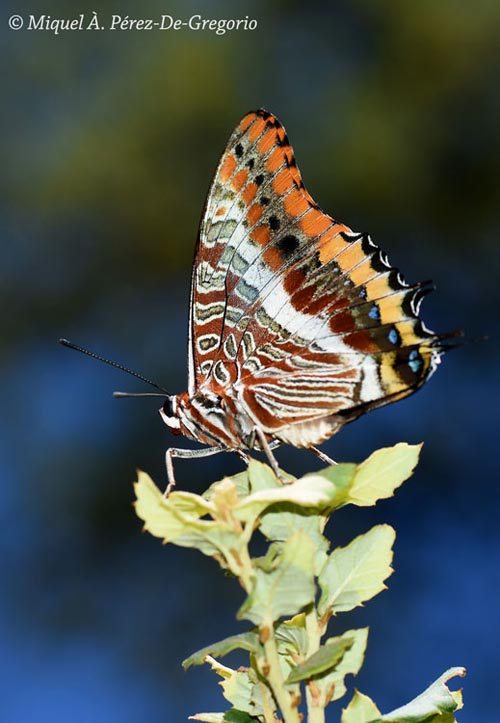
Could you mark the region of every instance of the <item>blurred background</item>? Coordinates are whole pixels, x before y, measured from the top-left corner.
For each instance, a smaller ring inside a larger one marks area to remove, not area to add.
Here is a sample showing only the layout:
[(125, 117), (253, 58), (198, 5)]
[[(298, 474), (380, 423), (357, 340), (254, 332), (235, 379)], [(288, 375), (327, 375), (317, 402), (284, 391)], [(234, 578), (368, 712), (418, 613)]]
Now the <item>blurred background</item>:
[[(146, 374), (175, 393), (186, 388), (186, 338), (190, 269), (203, 201), (220, 153), (235, 124), (246, 111), (264, 105), (285, 123), (307, 187), (323, 208), (358, 231), (369, 231), (410, 282), (432, 277), (439, 288), (424, 305), (423, 319), (436, 331), (464, 328), (469, 338), (490, 336), (450, 354), (432, 380), (416, 396), (360, 419), (323, 446), (337, 461), (360, 461), (377, 448), (401, 441), (426, 442), (417, 473), (395, 497), (370, 510), (342, 510), (329, 531), (333, 542), (342, 544), (380, 521), (397, 527), (395, 570), (388, 591), (360, 610), (334, 621), (333, 631), (371, 625), (366, 663), (355, 684), (387, 711), (410, 700), (452, 664), (468, 667), (461, 723), (498, 721), (498, 705), (491, 694), (498, 682), (500, 515), (498, 448), (499, 162), (499, 4), (488, 0), (405, 3), (358, 0), (337, 3), (263, 2), (127, 2), (33, 2), (20, 12), (66, 19), (96, 10), (105, 25), (113, 14), (158, 19), (160, 15), (258, 19), (258, 30), (217, 35), (207, 32), (88, 31), (59, 33), (8, 30), (7, 17), (20, 9), (13, 1), (3, 4), (1, 24), (2, 88), (1, 258), (0, 273), (2, 415), (1, 419), (2, 493), (0, 508), (0, 721), (121, 723), (181, 721), (197, 711), (226, 708), (215, 678), (207, 669), (182, 670), (179, 663), (194, 650), (243, 628), (232, 619), (243, 597), (234, 580), (222, 577), (215, 563), (191, 550), (171, 549), (144, 534), (132, 508), (134, 471), (139, 466), (164, 484), (164, 448), (175, 442), (157, 414), (158, 400), (112, 400), (112, 390), (148, 391), (137, 381), (56, 345), (63, 335)], [(197, 493), (223, 475), (241, 469), (233, 454), (177, 464), (178, 482)], [(282, 465), (297, 475), (317, 468), (318, 461), (306, 452), (286, 448), (276, 453)], [(340, 704), (328, 718), (339, 721)]]

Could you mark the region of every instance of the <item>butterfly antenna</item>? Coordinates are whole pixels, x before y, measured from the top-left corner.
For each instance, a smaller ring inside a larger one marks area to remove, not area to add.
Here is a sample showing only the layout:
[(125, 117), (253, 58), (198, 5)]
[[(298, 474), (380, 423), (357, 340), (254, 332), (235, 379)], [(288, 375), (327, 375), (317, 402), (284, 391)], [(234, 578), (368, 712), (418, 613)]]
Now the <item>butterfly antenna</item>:
[(165, 394), (161, 393), (134, 393), (115, 391), (112, 396), (116, 398), (139, 397), (158, 397), (165, 398)]
[[(133, 371), (117, 362), (110, 360), (71, 342), (66, 339), (62, 338), (58, 340), (60, 344), (66, 347), (77, 351), (101, 362), (121, 370), (128, 374), (137, 378), (164, 393), (162, 394), (154, 394), (154, 396), (161, 396), (168, 395), (168, 393), (165, 389), (146, 377), (138, 373)], [(146, 396), (145, 394), (130, 394), (119, 392), (114, 395), (119, 397), (126, 396)], [(153, 396), (151, 393), (147, 396)]]

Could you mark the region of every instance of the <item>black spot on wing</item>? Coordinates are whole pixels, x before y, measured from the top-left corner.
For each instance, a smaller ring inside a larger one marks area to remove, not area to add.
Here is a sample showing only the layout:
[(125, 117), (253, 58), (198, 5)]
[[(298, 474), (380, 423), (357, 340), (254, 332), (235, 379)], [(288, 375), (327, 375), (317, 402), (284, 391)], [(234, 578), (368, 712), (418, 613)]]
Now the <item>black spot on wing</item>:
[(398, 350), (394, 366), (394, 368), (401, 380), (410, 387), (422, 384), (425, 378), (424, 367), (424, 363), (417, 346), (410, 346)]
[(300, 246), (300, 242), (298, 238), (291, 234), (287, 234), (289, 235), (284, 236), (277, 240), (276, 246), (282, 254), (285, 260), (292, 256), (298, 248)]

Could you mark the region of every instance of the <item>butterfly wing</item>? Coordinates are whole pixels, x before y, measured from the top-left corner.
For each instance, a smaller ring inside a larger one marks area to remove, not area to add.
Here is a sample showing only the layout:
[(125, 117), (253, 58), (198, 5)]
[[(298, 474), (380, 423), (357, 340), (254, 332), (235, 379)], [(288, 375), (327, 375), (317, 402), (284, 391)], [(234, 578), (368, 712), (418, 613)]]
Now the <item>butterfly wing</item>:
[[(305, 189), (285, 132), (275, 117), (263, 110), (245, 116), (231, 137), (217, 169), (203, 214), (193, 274), (190, 334), (192, 390), (203, 388), (234, 389), (248, 414), (266, 431), (286, 440), (285, 429), (295, 426), (289, 440), (296, 444), (311, 444), (330, 435), (332, 427), (367, 410), (405, 396), (420, 387), (439, 360), (439, 338), (425, 328), (418, 317), (419, 303), (428, 285), (408, 286), (367, 234), (357, 234), (321, 211)], [(317, 421), (335, 417), (327, 426)]]
[(305, 250), (306, 239), (299, 224), (316, 235), (321, 233), (324, 239), (333, 237), (340, 230), (349, 230), (321, 213), (303, 186), (285, 131), (275, 117), (262, 109), (246, 115), (234, 131), (220, 160), (209, 191), (201, 223), (192, 276), (190, 314), (190, 391), (197, 389), (213, 374), (216, 361), (224, 357), (224, 347), (230, 335), (229, 345), (241, 343), (243, 335), (235, 329), (236, 319), (244, 327), (243, 317), (250, 319), (258, 305), (258, 299), (278, 279), (284, 267)]

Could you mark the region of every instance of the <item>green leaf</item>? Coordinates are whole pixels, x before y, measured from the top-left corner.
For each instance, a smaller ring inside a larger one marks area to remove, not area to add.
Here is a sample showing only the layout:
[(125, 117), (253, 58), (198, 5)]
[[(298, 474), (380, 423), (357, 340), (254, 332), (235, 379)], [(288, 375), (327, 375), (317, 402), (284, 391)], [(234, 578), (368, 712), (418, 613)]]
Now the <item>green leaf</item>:
[(331, 465), (314, 473), (310, 473), (305, 476), (306, 479), (317, 476), (320, 476), (329, 481), (335, 488), (335, 495), (333, 495), (333, 507), (338, 507), (345, 504), (355, 474), (358, 467), (355, 463), (338, 463), (340, 464)]
[(280, 554), (274, 557), (273, 563), (268, 569), (256, 568), (255, 573), (254, 589), (248, 597), (239, 611), (237, 617), (249, 619), (255, 624), (271, 627), (280, 617), (294, 615), (313, 600), (315, 595), (314, 575), (313, 570), (314, 544), (303, 531), (299, 530), (281, 546)]
[(254, 493), (262, 490), (279, 488), (283, 486), (283, 483), (278, 479), (270, 466), (259, 461), (251, 457), (248, 467), (249, 485), (249, 492)]
[(323, 616), (331, 611), (335, 614), (339, 612), (350, 610), (370, 599), (386, 588), (384, 581), (393, 572), (391, 565), (393, 555), (392, 548), (395, 538), (395, 531), (388, 525), (378, 525), (366, 533), (357, 537), (347, 547), (335, 549), (328, 558), (319, 576), (319, 582), (322, 592), (318, 607), (319, 614)]
[(244, 521), (253, 520), (267, 508), (278, 503), (284, 503), (316, 510), (323, 510), (330, 505), (335, 489), (327, 480), (319, 476), (300, 479), (288, 484), (253, 492), (237, 504), (234, 509), (234, 514), (237, 519)]
[[(232, 476), (229, 478), (235, 487), (239, 498), (242, 498), (249, 494), (250, 488), (248, 469), (245, 470)], [(220, 481), (216, 481), (203, 493), (202, 497), (208, 501), (210, 501), (214, 492), (214, 488), (218, 485)]]
[(324, 707), (330, 702), (337, 700), (344, 696), (346, 692), (345, 677), (349, 674), (356, 675), (359, 671), (363, 663), (367, 642), (368, 632), (368, 628), (356, 629), (348, 630), (341, 636), (327, 640), (326, 644), (338, 641), (347, 640), (351, 641), (351, 646), (346, 651), (334, 669), (315, 679), (316, 684), (321, 694), (320, 701)]
[(463, 667), (456, 667), (448, 670), (419, 696), (409, 703), (383, 716), (383, 723), (431, 723), (436, 722), (443, 723), (452, 723), (455, 719), (452, 713), (462, 707), (461, 691), (450, 691), (446, 684), (451, 678), (458, 676), (463, 677), (467, 673)]
[(222, 657), (236, 649), (241, 649), (256, 653), (260, 652), (261, 648), (259, 641), (258, 634), (254, 632), (247, 632), (228, 637), (211, 645), (205, 647), (197, 651), (183, 661), (182, 665), (185, 670), (194, 665), (200, 665), (204, 663), (207, 656)]
[(238, 710), (249, 714), (253, 716), (260, 716), (263, 712), (263, 705), (260, 688), (256, 672), (250, 668), (250, 669), (234, 671), (231, 675), (220, 682), (223, 692), (224, 697)]
[[(275, 636), (279, 654), (283, 656), (292, 655), (303, 657), (308, 647), (308, 642), (305, 624), (305, 613), (300, 613), (289, 620), (285, 620), (279, 623), (275, 629)], [(293, 668), (296, 662), (293, 662)]]
[(283, 677), (286, 679), (291, 671), (297, 666), (297, 658), (305, 658), (309, 643), (305, 626), (305, 613), (300, 613), (289, 620), (285, 620), (277, 624), (275, 628), (275, 636), (280, 663)]
[(320, 519), (316, 511), (313, 511), (288, 504), (276, 504), (264, 511), (259, 524), (259, 530), (268, 540), (284, 542), (298, 530), (302, 530), (313, 542), (315, 550), (313, 568), (317, 575), (324, 564), (329, 546), (329, 542), (321, 533)]
[[(199, 519), (204, 515), (222, 516), (223, 510), (212, 502), (208, 502), (199, 496), (184, 492), (174, 492), (166, 499), (147, 474), (140, 472), (135, 488), (137, 499), (135, 505), (136, 513), (144, 522), (144, 529), (155, 536), (162, 538), (165, 543), (172, 542), (180, 546), (198, 548), (203, 554), (218, 558), (222, 565), (235, 571), (235, 561), (244, 544), (241, 535), (241, 525), (229, 517), (228, 521)], [(230, 491), (226, 490), (225, 496), (220, 492), (218, 500), (227, 505)]]
[(404, 481), (410, 477), (417, 464), (422, 445), (410, 445), (406, 443), (400, 443), (392, 447), (381, 449), (375, 452), (366, 460), (357, 467), (351, 484), (346, 502), (359, 506), (372, 506), (379, 500), (393, 496), (394, 492)]
[(165, 498), (146, 472), (138, 471), (138, 480), (134, 487), (136, 495), (135, 509), (137, 514), (145, 523), (144, 529), (155, 536), (163, 538), (169, 536), (173, 539), (185, 531), (186, 523), (183, 515), (187, 515), (197, 519), (208, 513), (210, 507), (203, 499), (189, 493), (172, 493), (169, 498)]
[(250, 715), (242, 711), (233, 708), (227, 711), (224, 715), (223, 721), (229, 723), (261, 723), (261, 719)]
[[(304, 500), (288, 500), (284, 502), (274, 502), (262, 511), (258, 529), (268, 540), (284, 542), (293, 534), (299, 530), (303, 530), (315, 545), (315, 553), (314, 568), (316, 575), (324, 563), (329, 542), (322, 534), (321, 519), (318, 515), (318, 509), (324, 510), (331, 509), (333, 499), (337, 493), (335, 486), (326, 487), (323, 482), (318, 482), (318, 475), (307, 475), (300, 481), (300, 485), (291, 491), (294, 496), (297, 489), (301, 491), (306, 485), (306, 495), (310, 495), (314, 490), (325, 491), (326, 495), (319, 508), (311, 503), (319, 500), (312, 500), (310, 496), (306, 497), (306, 505), (303, 504)], [(285, 493), (288, 497), (290, 493)]]
[(353, 646), (354, 640), (347, 638), (335, 638), (328, 641), (306, 660), (295, 667), (287, 678), (286, 683), (290, 684), (310, 679), (335, 667), (343, 657), (346, 651)]
[(140, 472), (138, 482), (134, 485), (137, 498), (135, 505), (136, 513), (144, 522), (144, 530), (157, 537), (162, 538), (164, 542), (174, 542), (180, 546), (199, 547), (204, 554), (213, 555), (218, 552), (217, 547), (207, 542), (203, 533), (203, 528), (214, 524), (199, 519), (201, 513), (197, 510), (193, 513), (194, 503), (191, 509), (191, 514), (182, 510), (183, 505), (178, 506), (174, 495), (180, 493), (174, 493), (166, 500), (160, 491), (146, 473)]
[(352, 699), (346, 709), (342, 709), (341, 723), (380, 723), (381, 719), (381, 714), (374, 702), (367, 696), (356, 690)]
[(314, 681), (319, 692), (318, 704), (325, 708), (332, 701), (337, 700), (346, 694), (345, 679), (346, 675), (357, 675), (363, 663), (368, 637), (368, 628), (359, 628), (354, 630), (348, 630), (340, 636), (327, 640), (325, 644), (336, 643), (346, 640), (350, 641), (350, 646), (339, 661), (332, 670), (329, 670), (315, 677)]
[(460, 691), (450, 691), (446, 685), (447, 681), (456, 676), (465, 676), (465, 668), (452, 668), (445, 673), (425, 691), (410, 703), (387, 714), (381, 715), (374, 703), (366, 696), (356, 691), (354, 696), (349, 705), (342, 713), (341, 723), (455, 723), (454, 711), (462, 707), (462, 700)]

